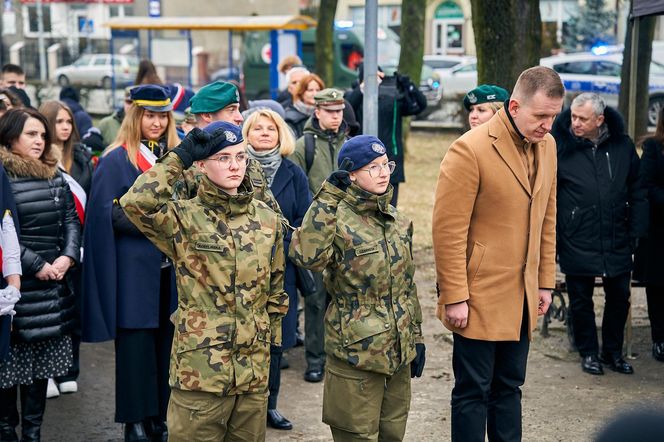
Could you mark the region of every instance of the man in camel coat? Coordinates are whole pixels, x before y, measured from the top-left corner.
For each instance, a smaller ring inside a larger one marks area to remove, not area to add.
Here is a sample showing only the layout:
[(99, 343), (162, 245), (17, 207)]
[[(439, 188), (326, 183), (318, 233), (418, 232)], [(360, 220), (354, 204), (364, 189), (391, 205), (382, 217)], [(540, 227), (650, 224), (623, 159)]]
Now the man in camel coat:
[(546, 312), (551, 301), (551, 290), (555, 285), (556, 161), (555, 142), (549, 131), (563, 104), (564, 88), (558, 75), (548, 67), (534, 67), (521, 73), (510, 99), (489, 121), (469, 131), (454, 142), (442, 162), (435, 197), (433, 216), (433, 244), (436, 264), (438, 296), (437, 316), (454, 334), (453, 365), (455, 384), (452, 394), (452, 441), (484, 441), (486, 430), (490, 440), (521, 441), (521, 386), (524, 382), (530, 337), (539, 316)]

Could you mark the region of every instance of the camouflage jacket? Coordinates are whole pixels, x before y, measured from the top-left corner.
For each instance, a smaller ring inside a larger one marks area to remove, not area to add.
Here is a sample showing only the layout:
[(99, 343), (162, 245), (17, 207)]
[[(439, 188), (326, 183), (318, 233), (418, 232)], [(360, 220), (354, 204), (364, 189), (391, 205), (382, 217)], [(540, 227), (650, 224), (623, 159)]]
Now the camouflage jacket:
[(332, 299), (325, 316), (325, 349), (327, 354), (345, 361), (358, 369), (391, 375), (415, 357), (415, 342), (422, 342), (421, 322), (422, 317), (414, 279), (414, 264), (412, 258), (412, 223), (400, 214), (390, 204), (392, 190), (379, 196), (364, 191), (352, 184), (345, 193), (326, 181), (306, 213), (301, 227), (293, 233), (289, 251), (290, 258), (298, 265), (317, 271), (323, 271), (326, 288)]
[(217, 187), (205, 175), (201, 178), (197, 196), (188, 200), (171, 200), (174, 182), (182, 175), (182, 163), (175, 154), (167, 154), (154, 166), (140, 176), (120, 201), (128, 217), (151, 241), (173, 261), (177, 280), (178, 306), (175, 315), (176, 329), (171, 352), (170, 385), (175, 388), (213, 392), (225, 396), (238, 394), (266, 392), (268, 379), (270, 344), (281, 345), (281, 321), (288, 309), (288, 296), (283, 289), (285, 261), (283, 246), (284, 229), (280, 217), (263, 203), (254, 199), (250, 180), (247, 176), (237, 195), (230, 196)]
[[(261, 165), (256, 160), (250, 159), (246, 170), (246, 174), (249, 178), (253, 187), (254, 198), (265, 203), (274, 211), (281, 215), (281, 210), (268, 185)], [(198, 169), (195, 165), (183, 171), (182, 175), (174, 184), (174, 195), (175, 199), (189, 199), (194, 198), (197, 194), (197, 190), (204, 175)]]

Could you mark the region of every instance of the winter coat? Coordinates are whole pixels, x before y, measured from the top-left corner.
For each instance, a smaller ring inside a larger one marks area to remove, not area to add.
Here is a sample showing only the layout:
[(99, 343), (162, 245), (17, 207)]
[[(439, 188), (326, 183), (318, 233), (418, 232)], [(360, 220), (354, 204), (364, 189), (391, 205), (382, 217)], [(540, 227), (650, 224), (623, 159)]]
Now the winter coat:
[(282, 218), (264, 203), (254, 199), (250, 177), (246, 176), (236, 195), (229, 195), (203, 176), (194, 199), (173, 201), (173, 185), (183, 171), (182, 163), (176, 154), (168, 153), (147, 172), (140, 175), (120, 201), (127, 216), (159, 249), (171, 259), (176, 270), (178, 291), (178, 307), (174, 317), (175, 327), (170, 366), (170, 387), (185, 390), (211, 392), (223, 396), (253, 393), (263, 393), (267, 390), (271, 345), (281, 346), (281, 322), (288, 309), (288, 296), (283, 290), (284, 255)]
[(294, 138), (297, 139), (302, 136), (306, 124), (311, 116), (303, 113), (298, 110), (292, 105), (285, 108), (285, 117), (284, 119), (293, 132)]
[(79, 133), (80, 134), (86, 134), (91, 127), (93, 126), (91, 117), (80, 104), (80, 96), (76, 90), (72, 86), (67, 86), (62, 89), (60, 93), (60, 100), (70, 108), (73, 114), (75, 126)]
[(28, 342), (40, 341), (59, 337), (70, 333), (75, 325), (75, 299), (73, 294), (69, 271), (62, 281), (49, 280), (45, 281), (37, 279), (35, 275), (47, 263), (51, 263), (60, 256), (69, 256), (77, 265), (80, 260), (80, 234), (81, 228), (71, 192), (65, 180), (55, 164), (50, 166), (41, 161), (21, 157), (2, 147), (0, 151), (0, 159), (9, 177), (17, 209), (20, 228), (19, 237), (23, 275), (21, 289), (22, 297), (15, 307), (16, 314), (13, 320), (13, 332), (16, 339)]
[[(292, 227), (299, 227), (305, 214), (311, 203), (311, 196), (306, 175), (300, 168), (288, 159), (283, 159), (281, 164), (276, 173), (270, 189), (279, 205), (282, 213)], [(282, 347), (286, 349), (294, 347), (296, 339), (298, 294), (296, 283), (296, 269), (291, 260), (287, 258), (284, 280), (284, 288), (289, 296), (289, 310), (282, 324)], [(284, 248), (287, 253), (291, 238), (290, 229), (284, 237)]]
[(607, 107), (604, 113), (605, 122), (608, 132), (595, 146), (592, 141), (574, 136), (570, 129), (572, 113), (569, 109), (560, 114), (554, 123), (552, 133), (556, 140), (558, 149), (557, 251), (562, 272), (569, 275), (603, 276), (613, 277), (632, 270), (632, 256), (635, 239), (647, 235), (647, 206), (646, 191), (639, 176), (639, 159), (632, 140), (625, 134), (622, 117), (614, 109)]
[(555, 288), (555, 269), (556, 153), (554, 139), (548, 135), (540, 142), (528, 144), (526, 148), (534, 150), (536, 164), (534, 182), (531, 187), (528, 174), (518, 150), (527, 142), (516, 131), (505, 110), (501, 109), (487, 122), (465, 133), (451, 145), (442, 162), (434, 199), (432, 235), (439, 293), (438, 305), (446, 305), (467, 301), (469, 310), (467, 327), (460, 329), (445, 321), (447, 328), (469, 339), (492, 341), (519, 341), (526, 302), (529, 338), (537, 325), (539, 290)]
[(92, 154), (86, 146), (80, 143), (76, 143), (73, 147), (73, 159), (70, 174), (79, 184), (87, 194), (89, 194), (94, 167), (92, 161)]
[[(418, 114), (426, 109), (427, 103), (426, 98), (418, 88), (406, 77), (398, 75), (384, 77), (378, 88), (378, 137), (386, 146), (388, 158), (396, 163), (396, 167), (390, 179), (391, 184), (405, 182), (404, 161), (404, 145), (402, 129), (403, 123), (403, 117)], [(363, 125), (363, 95), (358, 82), (345, 98), (352, 106), (359, 124)], [(406, 99), (405, 88), (408, 88), (409, 99)]]
[(346, 140), (346, 125), (343, 121), (337, 132), (326, 131), (321, 128), (317, 119), (314, 117), (307, 122), (303, 133), (309, 133), (313, 135), (315, 146), (312, 166), (308, 171), (306, 166), (305, 137), (303, 136), (297, 139), (294, 152), (288, 158), (301, 168), (308, 177), (309, 187), (312, 195), (318, 191), (322, 184), (337, 167), (338, 154), (343, 144)]
[(105, 147), (109, 146), (115, 139), (120, 128), (125, 115), (124, 109), (119, 109), (112, 114), (100, 120), (98, 127), (102, 135), (103, 141)]
[(651, 139), (644, 142), (640, 166), (640, 172), (643, 183), (648, 193), (649, 209), (649, 226), (647, 238), (641, 241), (635, 255), (634, 279), (650, 285), (664, 286), (664, 164), (664, 144)]
[(391, 206), (392, 191), (377, 195), (365, 191), (353, 183), (345, 192), (326, 182), (316, 195), (300, 226), (293, 234), (288, 254), (296, 264), (314, 271), (322, 271), (326, 289), (331, 298), (325, 317), (325, 351), (328, 356), (337, 358), (358, 369), (390, 376), (411, 362), (416, 355), (415, 344), (422, 342), (422, 316), (414, 278), (415, 268), (412, 255), (412, 223)]

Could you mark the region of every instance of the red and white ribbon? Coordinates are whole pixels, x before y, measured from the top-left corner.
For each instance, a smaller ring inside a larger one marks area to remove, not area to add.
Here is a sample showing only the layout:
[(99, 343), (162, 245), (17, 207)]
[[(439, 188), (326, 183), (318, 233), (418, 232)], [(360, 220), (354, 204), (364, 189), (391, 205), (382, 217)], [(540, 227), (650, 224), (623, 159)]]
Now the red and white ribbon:
[(73, 196), (77, 213), (79, 217), (81, 224), (85, 223), (84, 222), (85, 214), (85, 209), (87, 201), (87, 196), (85, 191), (75, 179), (68, 174), (64, 172), (62, 172), (63, 177), (68, 184)]

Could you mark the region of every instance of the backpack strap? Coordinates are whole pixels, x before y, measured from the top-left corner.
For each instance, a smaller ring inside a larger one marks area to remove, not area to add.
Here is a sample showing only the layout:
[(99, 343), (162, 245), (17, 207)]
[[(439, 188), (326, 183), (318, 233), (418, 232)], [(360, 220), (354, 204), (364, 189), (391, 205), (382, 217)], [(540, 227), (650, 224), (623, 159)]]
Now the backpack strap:
[(315, 152), (315, 135), (309, 132), (304, 134), (305, 156), (306, 174), (308, 175), (310, 171), (313, 164)]

